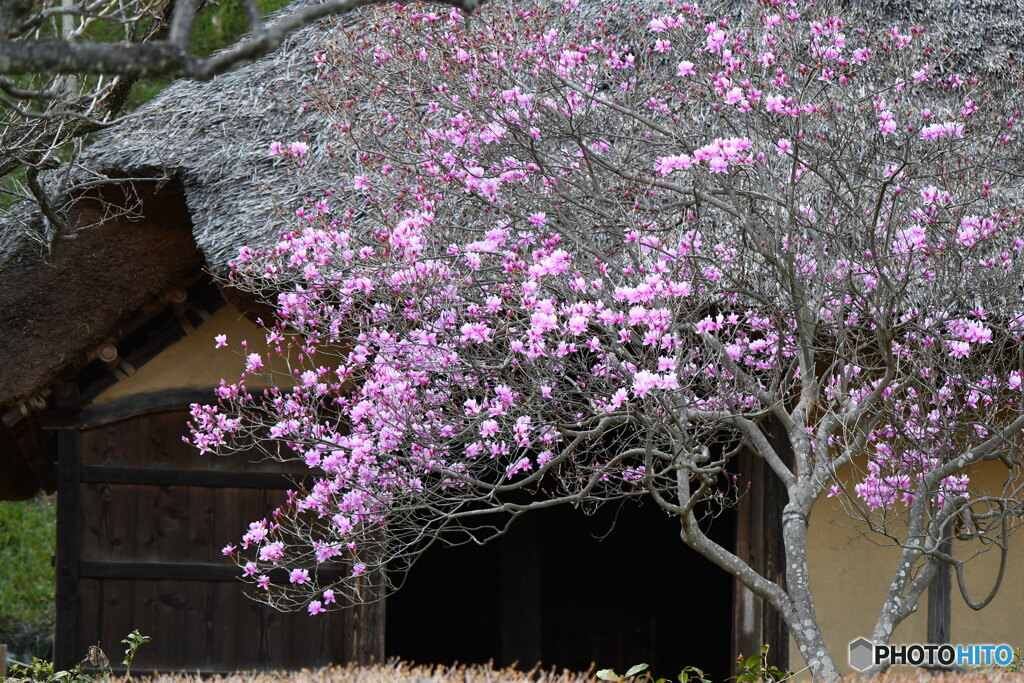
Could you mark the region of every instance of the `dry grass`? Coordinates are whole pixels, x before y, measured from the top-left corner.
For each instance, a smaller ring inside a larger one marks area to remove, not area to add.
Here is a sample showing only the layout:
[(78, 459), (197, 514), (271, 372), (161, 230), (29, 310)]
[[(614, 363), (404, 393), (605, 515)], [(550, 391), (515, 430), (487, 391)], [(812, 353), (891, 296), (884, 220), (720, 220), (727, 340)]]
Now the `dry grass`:
[[(488, 665), (426, 666), (417, 666), (402, 662), (389, 664), (366, 666), (353, 665), (306, 671), (279, 673), (260, 672), (247, 674), (243, 673), (218, 677), (213, 680), (229, 683), (279, 683), (283, 681), (290, 683), (527, 683), (591, 683), (598, 680), (593, 672), (577, 672), (546, 670), (521, 671), (507, 668), (497, 668)], [(159, 675), (146, 679), (134, 679), (138, 681), (146, 680), (156, 683), (194, 683), (200, 680), (198, 676), (176, 674), (172, 675)]]
[[(336, 667), (311, 671), (280, 673), (244, 673), (208, 679), (228, 683), (279, 683), (283, 681), (290, 683), (528, 683), (594, 683), (598, 680), (593, 671), (577, 672), (546, 670), (521, 671), (482, 665), (449, 667), (441, 666), (416, 666), (401, 662), (385, 665)], [(953, 683), (1024, 682), (1024, 674), (988, 673), (953, 674), (930, 674), (924, 671), (912, 671), (891, 674), (875, 679), (887, 683)], [(140, 683), (145, 680), (154, 683), (197, 683), (201, 680), (198, 676), (176, 674), (134, 679)], [(868, 683), (869, 677), (852, 677), (846, 680), (856, 683)]]

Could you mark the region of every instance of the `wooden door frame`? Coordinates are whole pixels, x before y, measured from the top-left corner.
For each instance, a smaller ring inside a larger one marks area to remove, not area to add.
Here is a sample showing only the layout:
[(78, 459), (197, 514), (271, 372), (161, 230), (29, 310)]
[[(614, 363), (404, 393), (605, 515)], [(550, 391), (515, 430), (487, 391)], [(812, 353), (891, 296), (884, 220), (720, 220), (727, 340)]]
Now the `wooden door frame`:
[[(738, 457), (738, 470), (749, 488), (740, 498), (737, 505), (736, 538), (735, 554), (753, 569), (767, 579), (785, 588), (786, 571), (785, 550), (782, 533), (782, 513), (788, 497), (782, 483), (763, 459), (746, 451)], [(768, 645), (767, 663), (783, 670), (789, 669), (789, 631), (781, 615), (736, 578), (733, 593), (732, 648), (734, 655), (747, 657), (760, 654), (762, 645)], [(787, 465), (792, 461), (788, 439), (779, 426), (769, 424), (767, 436)]]

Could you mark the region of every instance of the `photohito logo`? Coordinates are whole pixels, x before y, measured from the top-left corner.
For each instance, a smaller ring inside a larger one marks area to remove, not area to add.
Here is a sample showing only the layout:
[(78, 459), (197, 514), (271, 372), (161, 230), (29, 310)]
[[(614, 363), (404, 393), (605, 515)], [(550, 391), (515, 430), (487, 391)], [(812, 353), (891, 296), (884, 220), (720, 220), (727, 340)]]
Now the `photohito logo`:
[(1008, 666), (1013, 658), (1013, 651), (1010, 645), (1004, 644), (920, 644), (876, 645), (862, 636), (849, 644), (849, 665), (858, 671), (863, 671), (874, 665), (907, 665), (932, 667), (967, 666)]

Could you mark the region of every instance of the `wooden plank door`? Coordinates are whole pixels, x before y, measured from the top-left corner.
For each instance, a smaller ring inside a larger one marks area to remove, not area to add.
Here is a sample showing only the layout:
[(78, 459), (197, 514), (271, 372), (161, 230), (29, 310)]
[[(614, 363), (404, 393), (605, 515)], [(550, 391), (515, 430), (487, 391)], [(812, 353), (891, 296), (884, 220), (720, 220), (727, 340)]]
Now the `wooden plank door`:
[[(139, 415), (83, 429), (64, 429), (60, 435), (58, 514), (58, 624), (55, 646), (56, 665), (63, 668), (79, 662), (90, 645), (99, 642), (112, 661), (120, 659), (120, 639), (135, 628), (154, 639), (140, 653), (134, 668), (139, 671), (182, 671), (211, 673), (258, 669), (292, 669), (383, 658), (383, 603), (310, 617), (307, 613), (279, 613), (244, 596), (238, 568), (220, 554), (220, 547), (237, 541), (249, 521), (266, 517), (283, 499), (283, 489), (291, 486), (280, 463), (243, 456), (221, 457), (202, 455), (182, 440), (188, 413), (184, 409)], [(90, 424), (96, 424), (95, 410), (90, 415)]]

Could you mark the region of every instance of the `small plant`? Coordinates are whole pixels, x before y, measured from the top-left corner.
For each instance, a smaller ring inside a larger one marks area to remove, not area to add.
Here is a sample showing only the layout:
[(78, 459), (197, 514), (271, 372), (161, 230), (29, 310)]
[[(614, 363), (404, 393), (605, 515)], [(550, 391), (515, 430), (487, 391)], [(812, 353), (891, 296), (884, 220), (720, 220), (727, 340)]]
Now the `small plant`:
[[(617, 675), (613, 669), (602, 669), (597, 672), (597, 678), (608, 681), (624, 681), (631, 678), (635, 681), (644, 681), (648, 683), (669, 683), (669, 678), (656, 678), (649, 672), (649, 664), (641, 663), (630, 667), (624, 675)], [(677, 677), (678, 683), (711, 683), (701, 669), (687, 665)]]
[[(764, 644), (759, 654), (744, 657), (741, 653), (737, 659), (737, 674), (725, 680), (739, 683), (779, 683), (793, 676), (793, 672), (767, 665), (767, 656), (770, 645)], [(632, 679), (636, 682), (643, 681), (647, 683), (670, 683), (668, 678), (655, 678), (649, 671), (649, 664), (641, 663), (630, 667), (625, 674), (619, 675), (611, 668), (599, 670), (596, 675), (600, 680), (620, 682)], [(686, 666), (677, 677), (678, 683), (711, 683), (702, 670), (691, 666)], [(1015, 662), (1019, 668), (1019, 657), (1015, 657), (1012, 667)]]
[[(28, 666), (12, 665), (11, 670), (11, 676), (6, 680), (11, 681), (25, 682), (30, 681), (42, 683), (84, 683), (95, 680), (97, 676), (93, 674), (84, 672), (83, 663), (88, 661), (89, 657), (70, 670), (55, 671), (53, 663), (34, 656)], [(99, 648), (93, 645), (90, 649), (90, 655)]]
[(1013, 649), (1013, 656), (1009, 663), (1005, 665), (982, 665), (970, 667), (969, 671), (973, 673), (982, 674), (1002, 674), (1007, 673), (1014, 674), (1024, 672), (1024, 662), (1021, 661), (1024, 656), (1024, 651), (1020, 648)]
[[(72, 669), (56, 671), (52, 662), (34, 657), (28, 666), (12, 665), (9, 681), (48, 683), (89, 683), (95, 681), (108, 681), (112, 678), (113, 672), (108, 658), (98, 644), (89, 647), (86, 657)], [(122, 662), (127, 668), (121, 681), (128, 681), (130, 677), (130, 669), (139, 648), (142, 644), (150, 642), (151, 638), (141, 634), (136, 628), (120, 642), (127, 645)]]
[(741, 653), (737, 659), (737, 674), (727, 679), (739, 683), (758, 683), (762, 682), (775, 683), (782, 681), (792, 676), (793, 672), (767, 665), (767, 655), (769, 651), (769, 644), (764, 644), (761, 649), (760, 654), (752, 655), (745, 658)]
[(1003, 668), (1003, 671), (1007, 673), (1021, 673), (1024, 669), (1024, 662), (1022, 662), (1022, 649), (1017, 647), (1014, 651), (1013, 657), (1010, 663)]
[(136, 629), (129, 634), (121, 642), (127, 646), (124, 659), (122, 661), (126, 667), (125, 680), (129, 679), (131, 666), (137, 653), (138, 648), (143, 644), (151, 642), (151, 638), (142, 634)]

